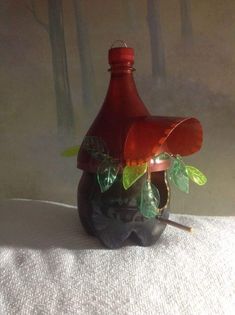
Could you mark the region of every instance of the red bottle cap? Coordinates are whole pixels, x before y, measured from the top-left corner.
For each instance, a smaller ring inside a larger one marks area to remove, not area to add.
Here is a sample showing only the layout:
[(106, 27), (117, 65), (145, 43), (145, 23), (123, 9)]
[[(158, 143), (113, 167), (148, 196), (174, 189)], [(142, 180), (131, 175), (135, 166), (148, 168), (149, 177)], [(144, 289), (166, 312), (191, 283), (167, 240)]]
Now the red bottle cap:
[(134, 64), (134, 52), (133, 48), (125, 47), (114, 47), (116, 48), (111, 48), (109, 51), (109, 57), (108, 55), (109, 63), (110, 65), (114, 64), (129, 63)]

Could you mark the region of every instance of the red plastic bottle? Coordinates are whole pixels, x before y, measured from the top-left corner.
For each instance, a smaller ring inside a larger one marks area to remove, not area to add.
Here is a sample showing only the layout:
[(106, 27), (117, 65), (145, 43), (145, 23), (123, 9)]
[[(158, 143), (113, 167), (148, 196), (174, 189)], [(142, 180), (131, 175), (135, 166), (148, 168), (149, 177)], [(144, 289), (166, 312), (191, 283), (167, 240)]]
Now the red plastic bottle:
[[(156, 218), (148, 219), (142, 216), (137, 207), (137, 202), (140, 192), (141, 186), (147, 175), (145, 175), (136, 182), (132, 187), (127, 190), (124, 189), (121, 179), (122, 175), (120, 171), (117, 179), (108, 191), (102, 193), (98, 184), (96, 174), (98, 165), (98, 161), (92, 157), (89, 153), (84, 150), (82, 144), (78, 157), (78, 167), (84, 171), (78, 186), (78, 209), (81, 222), (88, 233), (99, 238), (104, 245), (109, 248), (116, 248), (121, 247), (126, 239), (131, 238), (137, 245), (148, 246), (155, 243), (165, 229), (165, 224), (161, 222)], [(143, 151), (144, 145), (139, 147), (137, 156), (132, 159), (128, 158), (129, 151), (133, 153), (134, 144), (131, 139), (127, 140), (127, 136), (134, 121), (138, 122), (151, 117), (149, 112), (139, 97), (133, 77), (134, 52), (132, 48), (122, 47), (109, 49), (109, 63), (111, 66), (111, 78), (107, 94), (102, 107), (96, 118), (87, 133), (87, 136), (92, 136), (100, 138), (104, 142), (108, 149), (110, 156), (118, 160), (124, 167), (126, 164), (133, 165), (145, 162), (149, 154), (148, 150)], [(160, 217), (168, 218), (169, 194), (168, 184), (165, 174), (167, 167), (167, 162), (163, 162), (158, 168), (152, 169), (151, 180), (157, 187), (160, 193)], [(163, 143), (161, 151), (167, 150)], [(144, 140), (148, 142), (148, 137)]]

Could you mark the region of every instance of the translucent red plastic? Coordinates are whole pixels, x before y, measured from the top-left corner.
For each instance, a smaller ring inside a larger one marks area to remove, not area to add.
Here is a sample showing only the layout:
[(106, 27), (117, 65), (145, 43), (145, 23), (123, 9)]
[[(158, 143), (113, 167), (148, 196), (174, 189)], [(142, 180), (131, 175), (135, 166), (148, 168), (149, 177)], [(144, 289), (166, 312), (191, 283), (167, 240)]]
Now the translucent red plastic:
[[(119, 160), (122, 165), (137, 165), (147, 161), (153, 156), (165, 151), (172, 154), (189, 155), (199, 150), (202, 144), (202, 128), (199, 121), (194, 118), (168, 117), (151, 116), (138, 94), (133, 77), (134, 52), (132, 48), (118, 47), (109, 50), (109, 62), (111, 66), (111, 78), (107, 94), (102, 107), (93, 123), (87, 133), (87, 136), (95, 136), (102, 139), (106, 145), (109, 151), (109, 155)], [(82, 147), (78, 156), (78, 168), (91, 172), (97, 172), (97, 161), (92, 158)], [(164, 162), (159, 165), (159, 170), (167, 169), (168, 163)]]

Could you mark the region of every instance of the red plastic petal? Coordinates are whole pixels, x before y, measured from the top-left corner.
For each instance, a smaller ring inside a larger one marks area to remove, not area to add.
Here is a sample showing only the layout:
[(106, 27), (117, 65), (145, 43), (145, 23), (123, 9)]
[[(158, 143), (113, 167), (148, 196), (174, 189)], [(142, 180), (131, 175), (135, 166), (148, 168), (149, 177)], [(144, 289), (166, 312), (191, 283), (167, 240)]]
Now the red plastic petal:
[(184, 156), (197, 152), (201, 148), (202, 142), (202, 128), (200, 122), (194, 118), (188, 118), (152, 116), (143, 119), (134, 121), (128, 131), (124, 148), (124, 158), (127, 164), (133, 165), (141, 163), (150, 159), (151, 157), (164, 151), (173, 154), (178, 154)]

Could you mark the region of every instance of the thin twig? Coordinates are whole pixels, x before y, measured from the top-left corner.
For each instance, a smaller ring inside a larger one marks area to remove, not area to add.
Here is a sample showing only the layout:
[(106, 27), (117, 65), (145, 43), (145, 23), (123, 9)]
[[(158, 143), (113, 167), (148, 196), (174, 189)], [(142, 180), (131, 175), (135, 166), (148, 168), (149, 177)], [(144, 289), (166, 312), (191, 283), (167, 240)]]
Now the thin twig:
[(186, 226), (174, 221), (172, 221), (168, 219), (165, 219), (160, 217), (157, 219), (161, 222), (175, 227), (186, 231), (188, 232), (192, 232), (192, 227), (190, 227)]

